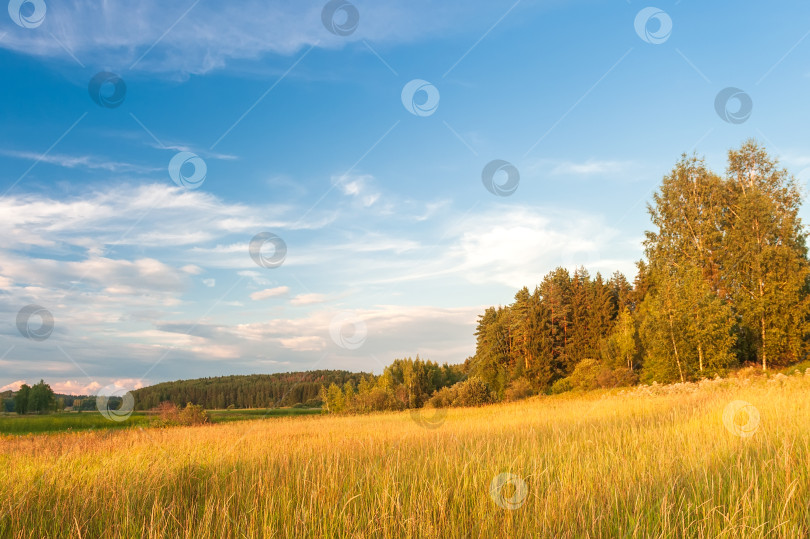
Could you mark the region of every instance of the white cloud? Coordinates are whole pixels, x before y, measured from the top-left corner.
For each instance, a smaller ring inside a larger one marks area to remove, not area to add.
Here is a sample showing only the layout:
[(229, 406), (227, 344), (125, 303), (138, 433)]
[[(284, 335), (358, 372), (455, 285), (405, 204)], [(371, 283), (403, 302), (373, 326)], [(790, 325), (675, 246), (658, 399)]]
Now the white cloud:
[(572, 162), (568, 161), (559, 163), (552, 169), (551, 173), (555, 175), (580, 175), (584, 176), (597, 175), (615, 175), (624, 173), (629, 171), (636, 167), (635, 163), (628, 161), (590, 160), (583, 162)]
[(92, 170), (100, 170), (117, 173), (126, 172), (148, 173), (162, 171), (163, 168), (145, 166), (122, 162), (109, 161), (99, 157), (86, 155), (82, 156), (73, 156), (61, 154), (39, 154), (34, 152), (0, 149), (0, 155), (26, 160), (45, 163), (59, 166), (70, 169), (77, 168), (82, 168)]
[(12, 382), (1, 387), (0, 388), (0, 392), (10, 391), (18, 391), (21, 386), (26, 383), (26, 380), (19, 380)]
[(382, 195), (371, 187), (374, 180), (373, 176), (369, 175), (345, 175), (343, 176), (333, 176), (332, 181), (335, 185), (339, 186), (344, 195), (352, 197), (358, 201), (364, 207), (368, 208), (375, 204)]
[[(308, 46), (339, 48), (349, 42), (364, 39), (380, 44), (403, 42), (449, 29), (472, 16), (476, 5), (458, 0), (447, 0), (439, 9), (428, 0), (399, 3), (354, 0), (361, 14), (358, 31), (345, 38), (328, 33), (321, 20), (321, 12), (325, 2), (301, 2), (297, 0), (225, 2), (166, 3), (155, 0), (120, 0), (100, 3), (90, 0), (76, 0), (71, 2), (50, 2), (44, 24), (36, 31), (12, 31), (0, 42), (0, 46), (34, 56), (55, 57), (72, 62), (65, 48), (86, 65), (103, 65), (120, 72), (128, 68), (169, 73), (202, 73), (225, 66), (228, 61), (235, 59), (253, 59), (271, 53), (290, 55)], [(480, 3), (491, 17), (487, 3)]]
[(323, 303), (328, 300), (325, 295), (316, 293), (308, 293), (306, 294), (300, 294), (296, 296), (290, 300), (290, 304), (296, 306), (302, 306)]
[(250, 297), (252, 300), (257, 301), (288, 294), (289, 292), (289, 287), (285, 286), (281, 286), (273, 288), (267, 289), (251, 293)]

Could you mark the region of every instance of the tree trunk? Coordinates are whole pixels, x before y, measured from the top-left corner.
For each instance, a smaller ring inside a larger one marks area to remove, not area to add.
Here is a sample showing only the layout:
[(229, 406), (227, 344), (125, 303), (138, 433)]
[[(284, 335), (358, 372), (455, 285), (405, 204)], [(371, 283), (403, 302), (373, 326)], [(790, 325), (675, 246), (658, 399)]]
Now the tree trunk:
[(702, 343), (698, 343), (699, 363), (699, 370), (702, 372), (704, 369), (704, 362), (703, 364), (704, 356), (702, 347)]
[(674, 335), (674, 327), (672, 319), (672, 314), (670, 313), (668, 318), (669, 318), (671, 340), (676, 361), (677, 366), (679, 371), (680, 378), (682, 383), (685, 381), (678, 353)]
[(765, 344), (766, 332), (765, 310), (764, 299), (764, 284), (761, 278), (759, 282), (759, 286), (761, 309), (761, 327), (762, 365), (763, 371), (767, 371), (766, 348)]

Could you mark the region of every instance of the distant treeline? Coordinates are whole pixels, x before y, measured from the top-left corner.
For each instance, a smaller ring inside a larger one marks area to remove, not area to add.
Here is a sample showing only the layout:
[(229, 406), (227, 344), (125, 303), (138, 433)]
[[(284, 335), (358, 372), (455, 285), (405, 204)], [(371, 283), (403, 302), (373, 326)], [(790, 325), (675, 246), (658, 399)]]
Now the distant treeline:
[(178, 406), (182, 406), (190, 402), (202, 406), (207, 409), (219, 409), (231, 406), (238, 408), (260, 408), (297, 405), (320, 406), (319, 393), (322, 386), (334, 383), (341, 386), (348, 382), (359, 383), (365, 374), (333, 370), (319, 370), (315, 371), (271, 374), (239, 375), (204, 378), (161, 383), (132, 391), (134, 397), (136, 410), (146, 410), (155, 408), (163, 402), (171, 402)]
[[(32, 386), (23, 383), (18, 391), (7, 390), (0, 393), (0, 412), (24, 414), (29, 413), (47, 413), (67, 408), (88, 410), (95, 409), (95, 401), (93, 397), (87, 397), (59, 394), (54, 393), (49, 385), (42, 381)], [(79, 407), (83, 402), (85, 407)]]

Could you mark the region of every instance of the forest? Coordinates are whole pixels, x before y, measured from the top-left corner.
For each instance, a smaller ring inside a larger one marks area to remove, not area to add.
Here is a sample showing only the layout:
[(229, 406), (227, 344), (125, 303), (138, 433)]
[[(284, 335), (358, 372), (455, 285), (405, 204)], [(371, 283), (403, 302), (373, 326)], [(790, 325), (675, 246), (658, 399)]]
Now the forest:
[(521, 288), (509, 305), (488, 308), (479, 318), (476, 331), (476, 352), (460, 368), (444, 366), (456, 376), (439, 376), (439, 366), (417, 359), (396, 360), (380, 377), (365, 377), (360, 385), (326, 386), (320, 394), (329, 412), (413, 408), (427, 403), (432, 406), (472, 405), (486, 402), (517, 399), (536, 393), (626, 386), (641, 383), (685, 382), (721, 376), (749, 364), (762, 371), (798, 364), (807, 358), (809, 268), (805, 232), (798, 214), (802, 199), (795, 179), (755, 141), (751, 140), (729, 152), (726, 171), (721, 175), (709, 169), (702, 157), (683, 155), (663, 181), (647, 207), (654, 230), (645, 232), (644, 259), (637, 262), (637, 275), (632, 283), (618, 271), (607, 278), (578, 267), (573, 273), (560, 267), (546, 275), (534, 289)]
[(297, 405), (320, 406), (319, 393), (323, 385), (336, 384), (342, 386), (348, 382), (358, 384), (364, 375), (347, 371), (323, 370), (314, 371), (270, 374), (240, 375), (183, 380), (157, 384), (132, 391), (136, 410), (148, 410), (158, 407), (161, 403), (170, 402), (178, 406), (191, 402), (207, 409), (221, 409), (230, 406), (237, 408), (268, 408)]

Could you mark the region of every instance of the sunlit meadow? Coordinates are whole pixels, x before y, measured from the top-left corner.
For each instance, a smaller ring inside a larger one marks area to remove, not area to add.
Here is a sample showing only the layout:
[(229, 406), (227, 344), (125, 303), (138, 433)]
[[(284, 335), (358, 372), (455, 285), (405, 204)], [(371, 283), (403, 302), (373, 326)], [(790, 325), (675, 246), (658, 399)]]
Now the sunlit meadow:
[[(800, 537), (810, 532), (808, 461), (810, 457), (810, 376), (798, 375), (751, 381), (721, 381), (553, 397), (468, 409), (454, 409), (427, 428), (407, 412), (371, 415), (280, 418), (204, 426), (4, 437), (0, 443), (0, 535), (7, 537), (326, 537), (476, 537), (581, 536)], [(743, 437), (722, 417), (725, 409), (732, 400), (747, 400), (760, 414), (760, 422)], [(492, 492), (493, 477), (512, 473), (516, 480)]]

